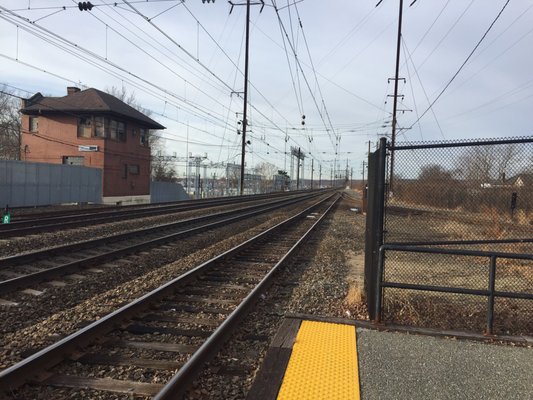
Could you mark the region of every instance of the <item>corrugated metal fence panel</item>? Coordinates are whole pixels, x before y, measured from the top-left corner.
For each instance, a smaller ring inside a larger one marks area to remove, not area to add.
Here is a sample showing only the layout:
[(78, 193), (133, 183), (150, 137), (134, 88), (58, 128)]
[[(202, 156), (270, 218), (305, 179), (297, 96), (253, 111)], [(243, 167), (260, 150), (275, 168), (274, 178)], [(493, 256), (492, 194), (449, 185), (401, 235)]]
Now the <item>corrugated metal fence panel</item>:
[(34, 206), (67, 203), (85, 202), (102, 203), (102, 173), (100, 169), (69, 165), (24, 162), (22, 161), (0, 160), (0, 204), (3, 208), (7, 204), (11, 207)]
[(181, 185), (176, 183), (168, 182), (162, 182), (152, 181), (151, 184), (150, 191), (151, 203), (157, 203), (177, 201), (185, 200), (189, 200), (189, 198)]

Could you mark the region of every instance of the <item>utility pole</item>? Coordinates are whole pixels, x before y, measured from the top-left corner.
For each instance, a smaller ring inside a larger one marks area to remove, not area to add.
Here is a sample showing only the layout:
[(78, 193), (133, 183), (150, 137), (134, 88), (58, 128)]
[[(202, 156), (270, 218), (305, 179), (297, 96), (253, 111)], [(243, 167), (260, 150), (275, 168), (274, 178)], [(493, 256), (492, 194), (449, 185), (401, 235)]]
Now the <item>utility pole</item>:
[(311, 190), (313, 190), (313, 186), (314, 172), (314, 158), (312, 158), (311, 171)]
[(401, 41), (402, 20), (403, 10), (403, 0), (399, 0), (399, 5), (398, 31), (397, 40), (397, 47), (394, 86), (393, 109), (392, 127), (391, 142), (391, 162), (389, 184), (389, 188), (392, 192), (393, 181), (394, 159), (394, 149), (396, 136), (397, 116), (398, 85), (399, 79), (400, 81), (399, 74), (400, 55)]
[[(248, 124), (247, 117), (248, 91), (248, 79), (249, 57), (249, 37), (250, 15), (250, 7), (251, 3), (250, 0), (246, 0), (246, 3), (235, 3), (228, 1), (231, 6), (230, 13), (232, 12), (234, 6), (246, 5), (246, 26), (245, 49), (245, 60), (244, 83), (244, 90), (243, 121), (241, 155), (240, 186), (240, 195), (244, 194), (245, 159), (246, 133)], [(264, 1), (262, 1), (253, 3), (254, 5), (261, 4), (261, 12), (264, 6)]]
[(300, 167), (300, 160), (301, 150), (299, 146), (297, 153), (297, 188), (295, 189), (299, 190), (299, 185)]
[(321, 164), (319, 164), (319, 190), (322, 187), (321, 178), (322, 177)]
[(347, 185), (349, 178), (349, 164), (348, 166), (349, 161), (347, 157), (346, 163), (345, 178), (345, 179)]

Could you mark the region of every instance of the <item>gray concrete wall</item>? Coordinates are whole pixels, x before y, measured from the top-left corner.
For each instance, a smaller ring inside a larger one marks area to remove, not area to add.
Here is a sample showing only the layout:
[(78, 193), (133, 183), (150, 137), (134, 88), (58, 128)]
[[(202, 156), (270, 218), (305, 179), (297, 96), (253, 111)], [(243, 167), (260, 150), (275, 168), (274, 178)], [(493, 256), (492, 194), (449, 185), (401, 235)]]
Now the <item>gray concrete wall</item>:
[(181, 185), (176, 183), (168, 182), (162, 182), (152, 181), (151, 184), (150, 191), (151, 203), (157, 203), (177, 201), (185, 200), (189, 200), (189, 198)]
[(96, 203), (102, 203), (102, 170), (80, 166), (26, 162), (22, 161), (0, 160), (0, 206), (3, 207), (7, 204), (11, 207), (34, 206), (69, 203), (87, 202)]

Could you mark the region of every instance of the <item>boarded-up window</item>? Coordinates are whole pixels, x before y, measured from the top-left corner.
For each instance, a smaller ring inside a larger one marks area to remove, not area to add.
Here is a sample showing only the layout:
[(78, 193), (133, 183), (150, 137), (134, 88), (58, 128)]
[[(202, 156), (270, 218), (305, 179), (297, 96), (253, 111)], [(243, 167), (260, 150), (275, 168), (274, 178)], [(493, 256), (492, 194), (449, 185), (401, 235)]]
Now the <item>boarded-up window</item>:
[(129, 165), (128, 166), (128, 172), (133, 175), (138, 175), (140, 170), (140, 169), (139, 165), (131, 164)]
[(29, 117), (29, 126), (30, 132), (38, 132), (38, 117)]
[(105, 121), (106, 121), (104, 117), (98, 116), (100, 117), (94, 117), (95, 132), (95, 136), (103, 138), (106, 137), (105, 132)]
[(117, 126), (118, 137), (120, 141), (126, 141), (126, 130), (125, 123), (123, 122), (119, 122), (118, 121)]
[(118, 136), (118, 122), (115, 120), (111, 120), (110, 123), (109, 131), (109, 135), (111, 139), (117, 140)]
[(81, 137), (90, 138), (92, 134), (92, 118), (90, 117), (82, 117), (78, 118), (78, 134), (77, 132), (78, 137)]
[(141, 128), (140, 131), (140, 144), (143, 145), (148, 145), (147, 130), (143, 128)]
[(70, 165), (76, 165), (83, 166), (84, 164), (84, 157), (82, 156), (63, 156), (63, 164)]

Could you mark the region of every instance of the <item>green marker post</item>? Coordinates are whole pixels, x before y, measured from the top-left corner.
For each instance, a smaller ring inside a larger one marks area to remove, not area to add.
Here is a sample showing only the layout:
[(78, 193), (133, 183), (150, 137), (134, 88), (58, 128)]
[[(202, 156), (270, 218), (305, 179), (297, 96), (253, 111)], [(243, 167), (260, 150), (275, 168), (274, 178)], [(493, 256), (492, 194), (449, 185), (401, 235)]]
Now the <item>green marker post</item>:
[(11, 219), (11, 214), (9, 213), (5, 214), (3, 214), (2, 219), (2, 223), (5, 224), (9, 224)]
[(9, 211), (9, 207), (7, 204), (4, 210), (3, 209), (2, 218), (2, 224), (9, 224), (11, 220), (11, 215)]

